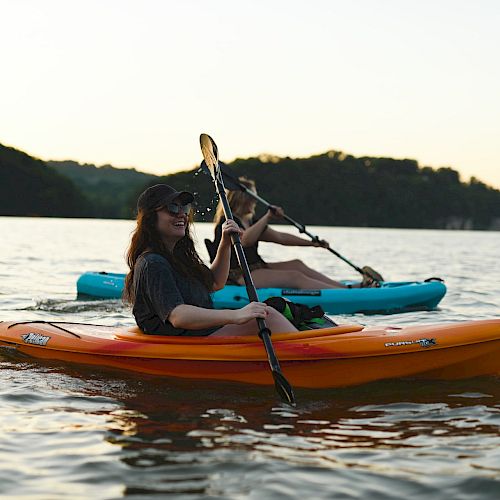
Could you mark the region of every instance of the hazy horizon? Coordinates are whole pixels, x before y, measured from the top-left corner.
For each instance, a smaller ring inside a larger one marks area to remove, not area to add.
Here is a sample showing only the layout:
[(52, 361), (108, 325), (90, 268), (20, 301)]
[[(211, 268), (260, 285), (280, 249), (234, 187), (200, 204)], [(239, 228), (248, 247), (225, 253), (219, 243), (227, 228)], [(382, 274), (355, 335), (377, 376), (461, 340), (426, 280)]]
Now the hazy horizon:
[(218, 143), (222, 160), (270, 154), (278, 156), (305, 157), (336, 149), (351, 155), (415, 159), (421, 166), (450, 167), (458, 171), (465, 182), (472, 176), (500, 189), (500, 123), (500, 66), (497, 53), (500, 46), (500, 1), (434, 1), (358, 0), (354, 2), (315, 0), (308, 2), (274, 0), (243, 3), (226, 0), (138, 1), (1, 0), (3, 23), (0, 41), (5, 48), (1, 88), (0, 141), (44, 160), (66, 160), (138, 170), (159, 175), (192, 168), (200, 162), (199, 133), (209, 132)]

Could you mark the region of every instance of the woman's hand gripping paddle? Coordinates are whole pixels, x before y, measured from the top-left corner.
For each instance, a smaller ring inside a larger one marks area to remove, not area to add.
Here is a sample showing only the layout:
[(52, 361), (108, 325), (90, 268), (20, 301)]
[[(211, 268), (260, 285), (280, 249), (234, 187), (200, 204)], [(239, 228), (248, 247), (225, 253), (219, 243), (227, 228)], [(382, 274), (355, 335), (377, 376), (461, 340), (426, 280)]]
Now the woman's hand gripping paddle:
[[(270, 366), (274, 380), (276, 389), (282, 401), (288, 404), (295, 405), (295, 398), (293, 390), (281, 371), (280, 365), (271, 340), (271, 332), (263, 318), (257, 318), (257, 322), (259, 330), (259, 336), (264, 344)], [(212, 138), (206, 134), (200, 134), (200, 145), (205, 162), (213, 180), (227, 220), (233, 219), (232, 214), (226, 195), (218, 158), (218, 150), (216, 145)], [(239, 234), (232, 234), (232, 240), (244, 278), (246, 288), (250, 301), (258, 301), (258, 296), (250, 272), (240, 239)]]

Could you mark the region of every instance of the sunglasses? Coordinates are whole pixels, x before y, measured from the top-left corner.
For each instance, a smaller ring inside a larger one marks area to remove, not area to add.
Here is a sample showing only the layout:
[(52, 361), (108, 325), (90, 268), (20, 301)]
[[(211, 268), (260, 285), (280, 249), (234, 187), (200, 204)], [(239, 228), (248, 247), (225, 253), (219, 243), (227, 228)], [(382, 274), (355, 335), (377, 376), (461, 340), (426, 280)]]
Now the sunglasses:
[(175, 216), (180, 214), (187, 215), (188, 215), (191, 210), (193, 204), (189, 203), (181, 205), (180, 205), (176, 203), (170, 203), (160, 208), (159, 210), (165, 210), (170, 214)]

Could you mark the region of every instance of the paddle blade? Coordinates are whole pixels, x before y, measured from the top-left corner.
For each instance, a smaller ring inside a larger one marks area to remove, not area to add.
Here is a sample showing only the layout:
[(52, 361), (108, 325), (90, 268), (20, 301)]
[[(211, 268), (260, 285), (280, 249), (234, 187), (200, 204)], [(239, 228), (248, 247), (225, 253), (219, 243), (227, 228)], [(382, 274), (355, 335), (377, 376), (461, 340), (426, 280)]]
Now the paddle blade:
[(228, 166), (221, 162), (219, 162), (220, 169), (222, 173), (223, 178), (226, 189), (233, 191), (241, 191), (245, 192), (246, 190), (245, 186), (240, 183), (235, 173), (231, 171), (231, 170)]
[(372, 268), (368, 266), (364, 266), (362, 269), (363, 274), (366, 276), (379, 283), (384, 281), (384, 280), (381, 274), (376, 271)]
[(200, 136), (200, 145), (201, 149), (206, 165), (210, 172), (211, 176), (215, 179), (218, 165), (218, 150), (216, 145), (213, 139), (207, 134), (202, 133)]
[(276, 390), (282, 401), (283, 402), (292, 406), (295, 406), (296, 402), (294, 393), (292, 388), (290, 384), (284, 376), (280, 371), (272, 370)]

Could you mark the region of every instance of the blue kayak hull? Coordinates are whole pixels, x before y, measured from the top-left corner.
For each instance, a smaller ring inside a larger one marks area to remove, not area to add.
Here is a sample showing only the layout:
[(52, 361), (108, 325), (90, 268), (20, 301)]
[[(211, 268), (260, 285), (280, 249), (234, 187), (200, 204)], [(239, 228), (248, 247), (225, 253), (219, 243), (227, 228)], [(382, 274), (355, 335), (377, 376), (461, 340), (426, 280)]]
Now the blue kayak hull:
[[(373, 314), (380, 313), (385, 314), (416, 310), (430, 310), (436, 308), (446, 292), (446, 287), (443, 282), (435, 281), (428, 282), (386, 282), (379, 288), (326, 289), (316, 290), (305, 290), (274, 288), (257, 289), (261, 301), (274, 296), (283, 297), (293, 301), (311, 306), (320, 305), (328, 314), (351, 314), (358, 313)], [(121, 298), (124, 286), (125, 275), (121, 274), (108, 273), (86, 272), (77, 280), (77, 290), (79, 295), (105, 299), (114, 299)], [(234, 309), (242, 307), (249, 302), (245, 287), (228, 284), (225, 288), (214, 293), (213, 297), (215, 309)]]

